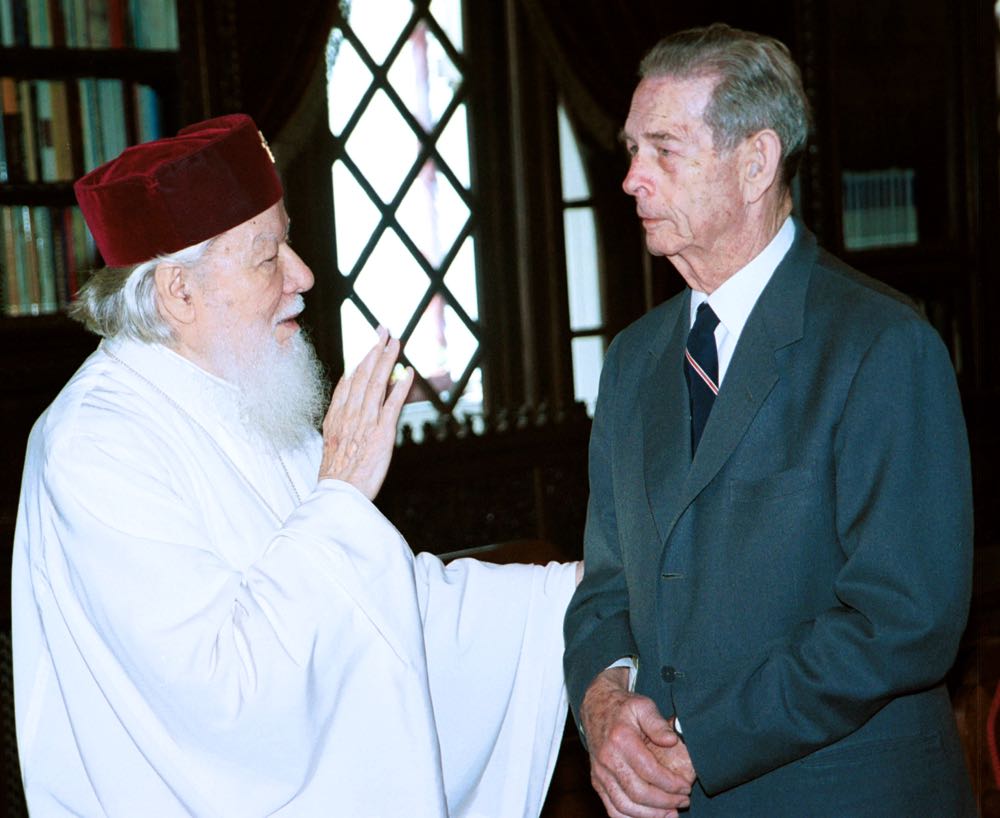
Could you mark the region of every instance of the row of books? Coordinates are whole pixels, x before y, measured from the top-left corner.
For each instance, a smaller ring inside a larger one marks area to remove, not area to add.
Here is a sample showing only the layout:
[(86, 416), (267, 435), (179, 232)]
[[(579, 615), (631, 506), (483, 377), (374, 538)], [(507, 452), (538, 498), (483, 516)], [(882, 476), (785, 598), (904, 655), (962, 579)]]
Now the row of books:
[(174, 50), (178, 49), (178, 32), (175, 0), (0, 0), (0, 46), (7, 47), (127, 48)]
[(889, 168), (875, 171), (846, 171), (842, 174), (843, 196), (843, 232), (845, 249), (852, 250), (916, 244), (919, 240), (917, 211), (915, 193), (915, 170), (905, 168)]
[(3, 314), (7, 316), (27, 316), (54, 313), (64, 309), (72, 301), (89, 272), (99, 265), (99, 256), (93, 239), (78, 207), (0, 206), (0, 280)]
[(3, 111), (0, 127), (0, 183), (26, 183), (71, 181), (116, 156), (129, 145), (161, 136), (160, 102), (156, 91), (149, 86), (117, 79), (79, 78), (75, 80), (19, 80), (9, 77), (0, 77)]

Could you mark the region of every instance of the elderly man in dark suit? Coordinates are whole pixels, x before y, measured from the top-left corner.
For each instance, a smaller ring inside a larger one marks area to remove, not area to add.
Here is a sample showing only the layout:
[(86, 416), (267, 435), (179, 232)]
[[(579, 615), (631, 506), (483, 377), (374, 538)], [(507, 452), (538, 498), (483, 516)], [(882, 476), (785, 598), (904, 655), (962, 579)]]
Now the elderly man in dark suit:
[(622, 136), (631, 160), (623, 189), (635, 199), (650, 253), (668, 256), (689, 288), (628, 328), (611, 345), (604, 368), (591, 445), (591, 496), (585, 542), (586, 573), (567, 614), (565, 664), (571, 701), (591, 754), (592, 779), (611, 816), (735, 816), (970, 816), (976, 814), (943, 678), (954, 658), (967, 615), (971, 584), (972, 531), (969, 456), (961, 407), (949, 356), (937, 333), (900, 295), (847, 267), (820, 249), (807, 229), (792, 217), (790, 183), (807, 137), (809, 114), (798, 71), (784, 46), (772, 39), (718, 25), (668, 36), (645, 57)]

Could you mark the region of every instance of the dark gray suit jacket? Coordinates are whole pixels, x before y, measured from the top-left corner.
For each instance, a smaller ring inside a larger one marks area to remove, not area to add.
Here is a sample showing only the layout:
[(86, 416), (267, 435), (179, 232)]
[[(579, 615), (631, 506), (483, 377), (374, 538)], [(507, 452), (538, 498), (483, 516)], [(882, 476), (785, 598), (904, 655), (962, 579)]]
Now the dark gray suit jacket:
[(699, 779), (692, 797), (692, 816), (974, 816), (971, 792), (943, 678), (953, 661), (965, 623), (971, 591), (972, 521), (968, 443), (953, 368), (939, 336), (900, 295), (854, 271), (817, 247), (814, 237), (798, 223), (796, 239), (750, 314), (692, 463), (687, 391), (682, 367), (691, 293), (681, 294), (628, 327), (610, 346), (603, 371), (590, 451), (591, 494), (585, 538), (586, 574), (567, 612), (565, 668), (574, 713), (594, 675), (625, 654), (639, 657), (637, 692), (651, 697), (665, 715), (678, 714)]

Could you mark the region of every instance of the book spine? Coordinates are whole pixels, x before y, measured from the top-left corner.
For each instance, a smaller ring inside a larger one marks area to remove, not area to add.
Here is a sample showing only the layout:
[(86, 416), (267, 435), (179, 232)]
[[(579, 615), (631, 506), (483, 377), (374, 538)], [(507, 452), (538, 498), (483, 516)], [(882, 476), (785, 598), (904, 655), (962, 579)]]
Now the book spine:
[(176, 0), (164, 0), (162, 5), (164, 17), (164, 34), (161, 48), (169, 50), (177, 50), (179, 47), (179, 31), (176, 6)]
[(86, 20), (88, 47), (98, 49), (110, 47), (110, 22), (108, 12), (107, 0), (86, 0)]
[(0, 183), (8, 183), (9, 177), (4, 119), (0, 114)]
[(30, 44), (27, 3), (22, 0), (13, 0), (13, 14), (14, 44), (18, 46), (26, 46)]
[(37, 257), (31, 230), (30, 208), (26, 206), (16, 206), (16, 212), (17, 222), (15, 227), (16, 260), (19, 297), (19, 314), (24, 315), (37, 314), (38, 301), (32, 299), (37, 290)]
[(14, 11), (13, 7), (15, 0), (0, 0), (0, 46), (5, 47), (12, 47), (18, 44), (16, 38), (16, 34), (14, 22)]
[(40, 314), (48, 314), (56, 312), (58, 308), (58, 302), (56, 294), (55, 261), (53, 254), (52, 227), (51, 213), (48, 207), (42, 206), (37, 206), (31, 209), (31, 216), (37, 257), (38, 273), (38, 301)]
[(47, 0), (47, 5), (50, 28), (51, 42), (52, 46), (57, 47), (65, 47), (67, 43), (64, 9), (62, 0)]
[(54, 268), (55, 295), (59, 309), (65, 308), (70, 302), (67, 280), (68, 271), (67, 266), (67, 247), (64, 215), (67, 208), (61, 207), (50, 209), (51, 227), (51, 252)]
[(179, 37), (176, 8), (176, 0), (129, 0), (129, 13), (133, 42), (136, 48), (162, 50), (176, 50), (179, 46)]
[(74, 178), (73, 152), (66, 83), (60, 80), (50, 82), (51, 90), (52, 116), (52, 138), (55, 157), (55, 163), (56, 181), (68, 181)]
[(125, 121), (125, 112), (123, 92), (123, 81), (116, 79), (98, 79), (97, 83), (101, 128), (103, 162), (109, 161), (120, 154), (128, 145)]
[(79, 47), (78, 26), (75, 10), (75, 6), (73, 0), (59, 0), (65, 33), (65, 46), (72, 48)]
[(36, 134), (38, 143), (40, 180), (46, 182), (57, 181), (59, 178), (54, 134), (52, 88), (52, 82), (45, 80), (38, 80), (33, 83), (36, 105)]
[(2, 259), (4, 273), (2, 281), (3, 285), (3, 313), (10, 316), (17, 316), (21, 314), (21, 294), (18, 276), (18, 266), (17, 239), (14, 220), (15, 219), (14, 208), (9, 206), (0, 206), (0, 240), (2, 240)]
[(141, 141), (139, 137), (139, 119), (138, 112), (137, 83), (131, 82), (123, 82), (121, 90), (121, 102), (123, 110), (123, 128), (125, 135), (126, 145), (134, 145)]
[(107, 4), (109, 39), (109, 45), (113, 48), (124, 48), (126, 45), (126, 27), (125, 0), (106, 0)]
[(68, 44), (74, 47), (85, 48), (90, 46), (87, 29), (87, 17), (86, 0), (64, 0), (67, 25), (67, 36), (69, 40), (69, 31), (73, 30), (72, 39)]
[(80, 111), (79, 86), (76, 81), (68, 80), (61, 83), (65, 97), (67, 118), (67, 130), (66, 145), (69, 156), (70, 170), (70, 179), (74, 179), (83, 174), (83, 156), (82, 129)]
[(48, 14), (47, 0), (27, 0), (28, 44), (33, 47), (51, 47), (52, 43)]
[(135, 87), (137, 116), (138, 117), (137, 138), (139, 142), (145, 142), (162, 137), (159, 100), (156, 90), (147, 85), (137, 83)]
[(133, 45), (138, 49), (148, 49), (152, 48), (150, 37), (150, 21), (144, 0), (129, 0), (129, 19)]
[(82, 149), (83, 169), (85, 173), (92, 170), (102, 163), (101, 154), (101, 134), (99, 114), (97, 103), (96, 82), (95, 78), (78, 78), (77, 84), (79, 92), (80, 126)]
[(39, 181), (39, 160), (37, 146), (35, 108), (32, 97), (31, 80), (21, 80), (17, 83), (21, 125), (22, 142), (24, 153), (24, 162), (25, 180), (32, 183)]
[(0, 77), (0, 94), (2, 94), (2, 102), (8, 173), (10, 182), (22, 182), (26, 180), (25, 162), (23, 140), (23, 130), (20, 114), (19, 97), (16, 80), (11, 77)]

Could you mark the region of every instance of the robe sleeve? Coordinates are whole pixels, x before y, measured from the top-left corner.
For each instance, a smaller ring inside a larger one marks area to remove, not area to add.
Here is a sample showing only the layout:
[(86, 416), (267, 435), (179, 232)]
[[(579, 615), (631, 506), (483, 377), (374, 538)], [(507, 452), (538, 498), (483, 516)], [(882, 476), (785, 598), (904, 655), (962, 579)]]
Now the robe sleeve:
[(565, 609), (575, 586), (575, 564), (523, 565), (494, 565), (463, 558), (445, 566), (435, 557), (421, 553), (416, 564), (417, 587), (423, 619), (431, 692), (439, 736), (450, 815), (454, 818), (537, 816), (541, 809), (562, 738), (567, 710), (562, 670), (562, 626)]

